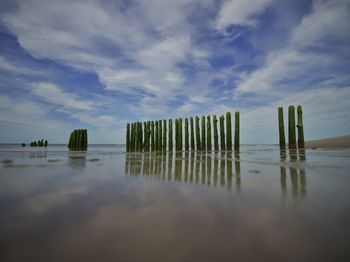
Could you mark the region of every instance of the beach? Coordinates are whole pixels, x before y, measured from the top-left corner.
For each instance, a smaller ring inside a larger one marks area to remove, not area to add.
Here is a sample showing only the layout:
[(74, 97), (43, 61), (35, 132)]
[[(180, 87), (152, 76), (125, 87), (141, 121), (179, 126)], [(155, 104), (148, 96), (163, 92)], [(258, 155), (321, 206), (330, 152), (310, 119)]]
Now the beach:
[(125, 153), (124, 146), (102, 145), (89, 147), (87, 152), (69, 152), (65, 145), (42, 148), (28, 148), (1, 146), (0, 151), (0, 252), (2, 261), (95, 261), (101, 258), (106, 261), (230, 261), (234, 258), (240, 261), (338, 261), (348, 257), (349, 224), (350, 149), (307, 150), (296, 152), (282, 151), (276, 146), (242, 146), (240, 153), (224, 152)]

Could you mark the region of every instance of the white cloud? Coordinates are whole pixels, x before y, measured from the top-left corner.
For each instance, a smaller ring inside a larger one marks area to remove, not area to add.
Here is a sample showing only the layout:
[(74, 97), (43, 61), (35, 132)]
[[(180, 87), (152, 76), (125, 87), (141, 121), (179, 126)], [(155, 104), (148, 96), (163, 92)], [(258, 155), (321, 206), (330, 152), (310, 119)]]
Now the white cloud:
[(230, 25), (237, 25), (252, 26), (256, 24), (256, 20), (254, 19), (254, 15), (257, 15), (263, 12), (274, 0), (243, 0), (245, 1), (237, 0), (227, 0), (222, 6), (218, 14), (216, 21), (216, 28), (222, 31), (226, 27)]
[[(342, 74), (338, 72), (347, 60), (343, 57), (339, 57), (338, 49), (339, 45), (334, 40), (339, 38), (348, 43), (350, 32), (350, 28), (347, 24), (345, 16), (349, 14), (348, 4), (344, 1), (333, 1), (330, 5), (328, 1), (316, 1), (311, 13), (303, 18), (301, 22), (295, 29), (288, 44), (284, 48), (272, 52), (267, 55), (265, 63), (255, 71), (249, 74), (243, 72), (240, 83), (234, 90), (234, 94), (238, 97), (243, 93), (251, 93), (256, 94), (262, 97), (280, 97), (287, 94), (306, 89), (318, 82), (318, 87), (323, 87), (332, 80), (334, 86), (340, 86), (346, 83)], [(320, 51), (316, 48), (310, 49), (311, 46), (316, 47), (324, 46)], [(331, 41), (332, 44), (325, 45), (326, 41)], [(349, 47), (344, 48), (349, 51)]]

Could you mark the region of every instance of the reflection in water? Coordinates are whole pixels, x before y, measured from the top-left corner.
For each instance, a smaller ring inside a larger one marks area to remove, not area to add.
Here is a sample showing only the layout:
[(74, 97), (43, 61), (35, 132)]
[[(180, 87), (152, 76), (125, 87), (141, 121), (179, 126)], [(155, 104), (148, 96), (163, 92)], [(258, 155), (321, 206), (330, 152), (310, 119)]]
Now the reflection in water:
[[(199, 152), (176, 152), (175, 154), (171, 153), (127, 153), (125, 157), (125, 175), (140, 176), (151, 176), (163, 180), (190, 183), (199, 183), (210, 187), (214, 186), (214, 187), (218, 186), (218, 182), (221, 187), (225, 187), (229, 190), (231, 190), (234, 177), (236, 178), (236, 185), (237, 189), (240, 189), (240, 163), (239, 154), (236, 153), (233, 160), (232, 153), (220, 152)], [(233, 161), (235, 168), (235, 175), (233, 171)]]
[[(290, 163), (292, 164), (289, 168), (290, 178), (292, 189), (292, 194), (293, 198), (297, 198), (300, 196), (303, 198), (306, 194), (306, 181), (305, 170), (303, 166), (299, 165), (296, 167), (292, 166), (297, 160), (298, 154), (300, 161), (306, 161), (305, 153), (305, 149), (300, 149), (298, 153), (297, 150), (289, 150), (290, 158)], [(284, 167), (284, 162), (286, 162), (286, 150), (280, 150), (280, 157), (281, 161), (280, 172), (280, 180), (281, 188), (283, 195), (287, 195), (287, 170), (285, 166)]]
[(77, 169), (85, 168), (86, 162), (86, 154), (88, 154), (84, 151), (69, 151), (68, 155), (69, 163), (70, 166)]

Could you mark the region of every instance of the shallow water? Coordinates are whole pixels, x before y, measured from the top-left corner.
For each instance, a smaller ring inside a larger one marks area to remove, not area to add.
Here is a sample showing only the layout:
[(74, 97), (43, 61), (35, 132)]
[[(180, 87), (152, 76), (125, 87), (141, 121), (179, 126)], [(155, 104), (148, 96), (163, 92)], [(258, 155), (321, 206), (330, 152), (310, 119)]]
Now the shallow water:
[(123, 146), (90, 146), (88, 152), (68, 152), (65, 146), (50, 146), (46, 148), (25, 148), (2, 145), (0, 151), (0, 261), (229, 261), (347, 261), (350, 257), (348, 247), (350, 236), (350, 149), (308, 150), (304, 152), (280, 152), (276, 146), (242, 146), (240, 154), (223, 152), (165, 153), (133, 153), (125, 154)]

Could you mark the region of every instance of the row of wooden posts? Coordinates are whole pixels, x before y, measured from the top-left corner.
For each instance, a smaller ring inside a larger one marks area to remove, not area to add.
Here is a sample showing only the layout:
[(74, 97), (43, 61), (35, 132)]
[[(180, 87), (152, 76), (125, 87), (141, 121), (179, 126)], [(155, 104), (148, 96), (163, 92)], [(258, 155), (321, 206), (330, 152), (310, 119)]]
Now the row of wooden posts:
[(76, 129), (71, 133), (68, 145), (68, 148), (72, 150), (85, 150), (87, 149), (88, 141), (87, 129)]
[[(173, 120), (169, 118), (167, 126), (167, 120), (150, 121), (144, 122), (127, 123), (126, 134), (126, 148), (127, 152), (144, 151), (173, 151), (174, 147), (173, 142)], [(212, 118), (209, 114), (207, 117), (202, 116), (201, 119), (197, 116), (195, 117), (185, 118), (184, 127), (185, 138), (183, 142), (183, 123), (182, 118), (176, 119), (174, 127), (175, 135), (175, 151), (182, 151), (184, 146), (185, 151), (194, 150), (212, 151), (212, 127), (211, 123), (213, 123), (213, 131), (214, 149), (215, 151), (219, 150), (219, 141), (218, 120), (215, 114)], [(220, 116), (219, 120), (220, 134), (220, 150), (232, 151), (232, 136), (231, 113), (227, 111), (226, 116), (226, 120), (224, 115)], [(239, 112), (235, 112), (234, 150), (239, 150), (240, 137), (240, 116)], [(225, 119), (226, 121), (226, 134), (225, 131)]]
[[(296, 132), (295, 127), (297, 127), (298, 131), (298, 148), (303, 149), (301, 148), (305, 148), (304, 135), (303, 124), (302, 109), (301, 105), (297, 105), (297, 124), (296, 126), (295, 119), (295, 107), (291, 104), (288, 109), (288, 148), (291, 149), (296, 149), (297, 147), (296, 136)], [(279, 107), (278, 110), (279, 133), (279, 141), (280, 149), (286, 149), (285, 133), (284, 129), (283, 108), (284, 107)]]

